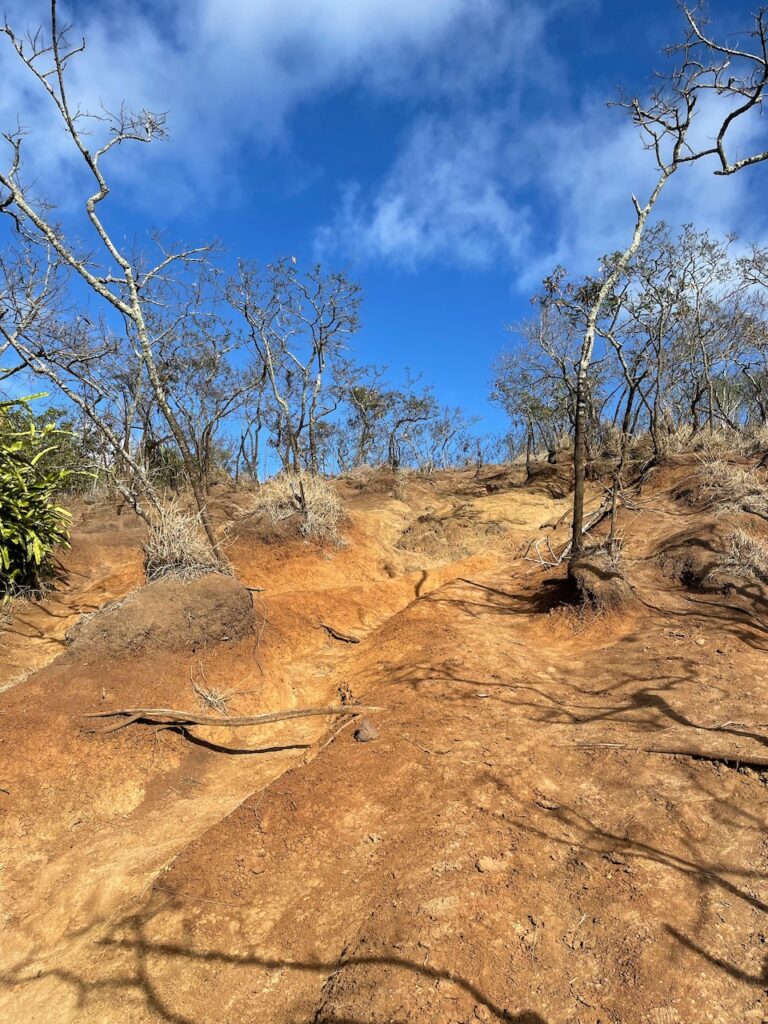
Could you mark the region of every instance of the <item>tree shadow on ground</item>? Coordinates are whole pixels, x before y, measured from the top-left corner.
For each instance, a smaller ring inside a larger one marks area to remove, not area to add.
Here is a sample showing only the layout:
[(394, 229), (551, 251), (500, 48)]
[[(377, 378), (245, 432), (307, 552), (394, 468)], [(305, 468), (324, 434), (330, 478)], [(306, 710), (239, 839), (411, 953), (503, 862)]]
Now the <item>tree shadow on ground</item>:
[[(224, 950), (197, 950), (181, 944), (154, 942), (145, 937), (146, 925), (160, 912), (176, 901), (170, 900), (152, 910), (145, 910), (123, 920), (116, 928), (129, 932), (126, 936), (109, 935), (98, 942), (101, 947), (131, 953), (132, 971), (97, 980), (89, 980), (73, 970), (64, 968), (32, 969), (26, 977), (24, 965), (0, 977), (0, 987), (9, 993), (47, 978), (63, 982), (74, 990), (78, 1008), (84, 1008), (92, 995), (111, 990), (138, 995), (146, 1008), (159, 1020), (171, 1024), (203, 1024), (212, 1018), (191, 1015), (189, 1010), (172, 1008), (161, 994), (152, 978), (150, 960), (179, 961), (205, 966), (254, 968), (269, 971), (291, 971), (314, 974), (327, 979), (348, 967), (394, 967), (410, 971), (415, 978), (448, 982), (460, 988), (489, 1013), (487, 1019), (504, 1024), (549, 1024), (536, 1012), (529, 1009), (515, 1014), (496, 1004), (474, 984), (449, 969), (440, 969), (396, 955), (343, 955), (336, 961), (298, 960), (231, 953)], [(307, 1021), (323, 1020), (327, 1024), (368, 1024), (372, 1019), (323, 1014), (319, 1008)], [(388, 1016), (385, 1024), (406, 1024)]]
[[(768, 872), (747, 866), (730, 865), (704, 859), (681, 834), (680, 841), (687, 846), (686, 854), (678, 853), (651, 842), (630, 838), (626, 829), (614, 831), (600, 826), (585, 814), (568, 805), (560, 805), (547, 812), (547, 816), (558, 826), (548, 827), (518, 818), (509, 819), (516, 828), (541, 840), (569, 848), (602, 856), (620, 854), (626, 861), (655, 864), (691, 881), (699, 892), (700, 898), (696, 934), (699, 939), (706, 923), (706, 907), (709, 893), (715, 891), (724, 894), (761, 914), (768, 914), (768, 904), (755, 893), (756, 885), (768, 881)], [(659, 922), (661, 929), (682, 946), (731, 978), (764, 989), (768, 983), (768, 956), (763, 954), (759, 973), (750, 973), (737, 964), (708, 952), (699, 944), (684, 934), (678, 923)], [(501, 789), (511, 791), (510, 783), (489, 771), (486, 778)], [(734, 809), (726, 798), (715, 798), (724, 815), (733, 814)], [(766, 823), (755, 818), (751, 830), (760, 836), (764, 834)]]

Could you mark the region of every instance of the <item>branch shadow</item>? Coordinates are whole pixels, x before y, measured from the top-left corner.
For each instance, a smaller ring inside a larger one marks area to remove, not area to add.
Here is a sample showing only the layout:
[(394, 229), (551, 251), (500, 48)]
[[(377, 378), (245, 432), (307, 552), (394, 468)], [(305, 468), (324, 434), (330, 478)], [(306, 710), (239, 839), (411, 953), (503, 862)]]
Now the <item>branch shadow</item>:
[[(210, 1017), (191, 1016), (188, 1009), (177, 1010), (168, 1005), (151, 976), (149, 958), (185, 961), (192, 964), (242, 967), (316, 974), (328, 980), (349, 967), (391, 967), (405, 969), (417, 978), (448, 982), (460, 988), (489, 1013), (488, 1019), (505, 1024), (548, 1024), (541, 1015), (531, 1009), (513, 1013), (498, 1005), (474, 983), (449, 969), (439, 969), (404, 957), (392, 955), (344, 955), (333, 961), (289, 959), (230, 953), (223, 950), (194, 950), (185, 945), (149, 941), (144, 934), (146, 925), (158, 912), (176, 901), (170, 900), (151, 912), (144, 911), (123, 920), (118, 927), (129, 930), (129, 937), (106, 937), (97, 941), (100, 947), (130, 952), (133, 958), (133, 972), (95, 981), (79, 976), (75, 971), (61, 968), (34, 970), (25, 978), (25, 964), (0, 977), (0, 987), (10, 991), (48, 977), (63, 982), (75, 989), (78, 1008), (83, 1008), (93, 993), (108, 990), (130, 991), (140, 996), (145, 1007), (166, 1024), (206, 1024)], [(370, 1024), (370, 1017), (362, 1018), (324, 1014), (322, 1005), (312, 1014), (311, 1021), (321, 1020), (327, 1024)], [(388, 1017), (386, 1024), (406, 1024)]]
[(191, 744), (214, 752), (237, 756), (242, 755), (254, 755), (306, 750), (312, 746), (308, 743), (293, 743), (255, 748), (241, 748), (228, 746), (196, 735), (187, 728), (179, 725), (168, 725), (164, 731), (170, 731), (182, 736), (185, 740)]

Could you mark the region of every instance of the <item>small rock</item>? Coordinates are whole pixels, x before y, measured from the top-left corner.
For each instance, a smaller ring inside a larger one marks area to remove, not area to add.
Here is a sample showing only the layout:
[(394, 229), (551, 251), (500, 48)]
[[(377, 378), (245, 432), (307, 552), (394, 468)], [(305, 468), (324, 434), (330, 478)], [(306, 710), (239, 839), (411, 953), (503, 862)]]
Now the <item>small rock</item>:
[(474, 1008), (474, 1015), (477, 1020), (484, 1022), (489, 1021), (492, 1019), (490, 1011), (486, 1005), (476, 1004)]
[(487, 856), (483, 856), (476, 861), (476, 869), (482, 873), (489, 873), (498, 872), (504, 870), (505, 864), (502, 858), (494, 858)]
[(375, 740), (379, 737), (379, 731), (368, 718), (364, 717), (359, 720), (353, 735), (354, 740), (358, 742), (367, 742)]
[(706, 641), (704, 638), (698, 637), (700, 638), (696, 638), (695, 642), (698, 646), (702, 646), (702, 647), (706, 645)]
[(372, 843), (376, 844), (381, 842), (382, 838), (379, 834), (369, 833), (367, 836), (367, 840)]

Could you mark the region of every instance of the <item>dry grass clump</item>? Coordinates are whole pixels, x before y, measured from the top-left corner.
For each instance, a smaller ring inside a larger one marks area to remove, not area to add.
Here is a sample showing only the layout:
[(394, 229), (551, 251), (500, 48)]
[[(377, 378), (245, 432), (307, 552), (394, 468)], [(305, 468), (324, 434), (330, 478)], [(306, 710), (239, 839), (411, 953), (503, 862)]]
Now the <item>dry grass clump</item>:
[(344, 478), (349, 485), (358, 491), (372, 491), (390, 495), (398, 500), (405, 500), (407, 492), (407, 482), (416, 476), (416, 472), (410, 467), (401, 467), (397, 469), (393, 469), (387, 465), (376, 466), (360, 465), (349, 471)]
[(223, 572), (227, 570), (217, 561), (203, 532), (198, 514), (182, 510), (178, 501), (172, 501), (164, 506), (152, 525), (144, 546), (146, 575), (149, 582), (161, 579), (191, 580), (212, 572)]
[(420, 554), (446, 561), (457, 561), (485, 550), (498, 550), (503, 547), (507, 531), (501, 523), (494, 521), (481, 521), (471, 506), (462, 506), (445, 515), (426, 514), (419, 517), (406, 529), (396, 543), (398, 549)]
[(192, 690), (202, 710), (213, 710), (225, 717), (229, 717), (231, 710), (231, 702), (236, 695), (235, 691), (208, 685), (202, 665), (199, 665), (201, 681), (196, 681), (189, 672)]
[(708, 501), (713, 511), (719, 515), (746, 512), (768, 519), (768, 486), (754, 471), (744, 466), (717, 459), (703, 463), (699, 476), (698, 495)]
[[(255, 496), (249, 513), (263, 514), (274, 526), (293, 516), (299, 516), (299, 532), (307, 539), (340, 543), (339, 528), (345, 517), (342, 502), (333, 486), (322, 477), (306, 474), (282, 473), (264, 484)], [(304, 498), (302, 503), (302, 486)]]
[(761, 539), (741, 529), (737, 529), (728, 536), (729, 548), (718, 564), (708, 575), (708, 580), (718, 583), (735, 579), (755, 583), (768, 584), (768, 550)]
[(750, 427), (745, 433), (744, 438), (745, 450), (747, 454), (752, 455), (763, 454), (768, 451), (768, 424), (761, 424)]
[(698, 454), (704, 458), (713, 460), (729, 455), (742, 455), (748, 447), (745, 433), (723, 426), (713, 430), (705, 429), (694, 432), (689, 426), (675, 431), (663, 433), (661, 440), (665, 454)]
[(366, 464), (355, 467), (348, 472), (345, 477), (346, 481), (354, 488), (360, 490), (364, 490), (371, 484), (374, 479), (380, 475), (380, 471), (376, 468)]
[[(653, 456), (653, 440), (648, 432), (630, 435), (627, 441), (626, 456), (630, 461), (645, 461)], [(613, 425), (607, 428), (601, 448), (601, 452), (604, 457), (611, 459), (617, 459), (621, 456), (622, 431)]]

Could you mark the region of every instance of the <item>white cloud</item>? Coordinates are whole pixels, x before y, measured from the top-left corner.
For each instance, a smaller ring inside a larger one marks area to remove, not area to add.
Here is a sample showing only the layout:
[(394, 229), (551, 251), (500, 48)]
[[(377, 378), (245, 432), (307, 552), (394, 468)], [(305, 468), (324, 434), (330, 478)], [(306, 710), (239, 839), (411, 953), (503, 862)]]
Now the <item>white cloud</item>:
[[(569, 96), (567, 53), (559, 60), (548, 47), (549, 30), (563, 9), (583, 9), (578, 0), (159, 0), (148, 5), (75, 3), (68, 15), (88, 41), (87, 52), (72, 62), (70, 96), (88, 110), (128, 104), (168, 112), (172, 143), (122, 151), (112, 163), (112, 175), (144, 209), (175, 205), (177, 211), (201, 202), (220, 207), (241, 198), (244, 145), (288, 146), (290, 116), (302, 105), (350, 85), (403, 101), (402, 145), (376, 187), (347, 182), (337, 211), (316, 234), (319, 248), (410, 267), (435, 260), (481, 267), (503, 261), (525, 289), (560, 261), (577, 274), (594, 268), (598, 255), (623, 242), (632, 223), (631, 192), (646, 189), (653, 167), (627, 120), (590, 98)], [(64, 201), (72, 189), (71, 148), (49, 102), (0, 38), (0, 130), (14, 126), (17, 114), (34, 130), (29, 139), (29, 170), (46, 194)], [(713, 177), (710, 164), (682, 172), (670, 183), (659, 212), (672, 221), (691, 220), (715, 230), (763, 230), (749, 190), (761, 169), (726, 180)], [(21, 28), (46, 22), (46, 0), (9, 0), (8, 21)], [(705, 111), (704, 132), (711, 131), (711, 120)], [(742, 147), (754, 140), (742, 134)]]
[[(125, 180), (139, 180), (138, 170), (154, 170), (151, 192), (183, 203), (214, 185), (223, 193), (237, 185), (233, 167), (245, 143), (280, 144), (288, 117), (299, 105), (333, 90), (357, 83), (369, 90), (415, 96), (465, 90), (469, 81), (483, 82), (491, 73), (490, 54), (503, 61), (502, 29), (509, 34), (516, 23), (523, 36), (536, 19), (524, 0), (511, 5), (505, 0), (221, 0), (160, 0), (152, 5), (74, 4), (69, 12), (74, 38), (85, 35), (88, 50), (71, 62), (69, 95), (86, 109), (117, 108), (124, 99), (131, 108), (169, 111), (171, 146), (136, 147), (116, 161)], [(12, 127), (18, 114), (33, 131), (28, 142), (30, 166), (36, 176), (60, 178), (71, 150), (49, 103), (6, 43), (0, 38), (0, 129)], [(18, 30), (46, 23), (48, 6), (43, 0), (11, 0), (7, 20)]]
[[(594, 270), (599, 256), (628, 243), (634, 222), (633, 193), (644, 203), (658, 178), (653, 154), (645, 150), (636, 130), (621, 112), (596, 101), (588, 101), (564, 117), (540, 120), (524, 134), (524, 144), (535, 174), (527, 184), (538, 207), (537, 221), (544, 225), (535, 259), (519, 270), (524, 287), (537, 282), (559, 262), (576, 274)], [(766, 226), (756, 214), (752, 194), (754, 178), (745, 173), (726, 178), (713, 174), (719, 164), (709, 158), (679, 170), (667, 183), (653, 215), (678, 225), (689, 222), (717, 233), (752, 231), (758, 238)], [(742, 151), (758, 149), (762, 127), (757, 119), (745, 119), (737, 124), (732, 143)], [(697, 131), (699, 142), (712, 138), (719, 112), (712, 105), (698, 112)]]
[[(410, 269), (434, 259), (479, 266), (504, 259), (519, 288), (530, 290), (559, 262), (575, 275), (595, 270), (600, 256), (627, 243), (635, 220), (631, 194), (646, 199), (656, 180), (655, 163), (626, 116), (591, 98), (552, 115), (533, 116), (513, 106), (493, 115), (465, 114), (420, 123), (372, 196), (355, 186), (348, 187), (336, 217), (317, 234), (320, 249), (345, 251), (362, 260), (381, 259)], [(720, 234), (734, 230), (760, 242), (765, 239), (768, 225), (754, 199), (755, 175), (768, 172), (764, 166), (727, 178), (715, 176), (716, 161), (706, 160), (680, 170), (669, 182), (654, 214), (676, 224), (691, 222)], [(765, 146), (762, 124), (755, 118), (739, 123), (732, 142), (739, 155)], [(697, 127), (700, 139), (713, 137), (717, 112), (711, 107), (701, 110)]]
[(359, 188), (349, 187), (335, 221), (320, 230), (317, 241), (320, 252), (339, 248), (362, 260), (379, 259), (412, 267), (428, 259), (483, 267), (498, 257), (518, 259), (528, 230), (524, 212), (520, 212), (502, 195), (502, 126), (492, 120), (451, 123), (430, 119), (417, 122), (404, 148), (377, 194), (370, 200), (364, 199)]

